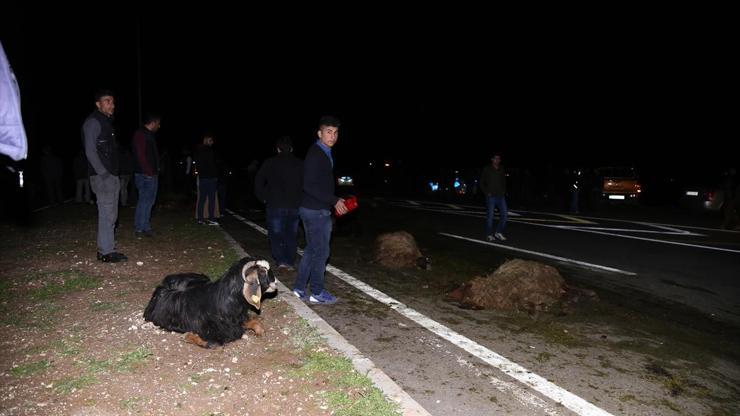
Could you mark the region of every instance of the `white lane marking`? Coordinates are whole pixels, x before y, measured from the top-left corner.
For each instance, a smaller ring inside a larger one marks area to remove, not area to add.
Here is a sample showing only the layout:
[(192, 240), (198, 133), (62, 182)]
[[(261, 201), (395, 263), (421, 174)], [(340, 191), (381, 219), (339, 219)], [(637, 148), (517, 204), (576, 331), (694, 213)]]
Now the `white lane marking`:
[[(489, 375), (488, 378), (490, 384), (502, 393), (512, 395), (521, 404), (528, 407), (530, 406), (540, 408), (546, 414), (550, 416), (556, 416), (560, 414), (544, 400), (525, 389), (517, 385)], [(459, 356), (455, 358), (459, 365), (473, 372), (476, 377), (484, 378), (486, 377), (481, 370), (477, 369), (475, 365)]]
[[(734, 253), (740, 253), (740, 250), (736, 250), (718, 247), (687, 243), (665, 240), (635, 236), (591, 230), (586, 227), (556, 226), (551, 226), (556, 228), (571, 229), (575, 231), (579, 231), (614, 236), (624, 238), (640, 240), (661, 243), (666, 244), (683, 246), (718, 251)], [(530, 223), (536, 225), (540, 225), (547, 226), (543, 224), (538, 224)]]
[[(491, 350), (431, 319), (337, 268), (328, 264), (326, 270), (351, 285), (378, 301), (388, 306), (402, 315), (492, 366), (529, 387), (578, 414), (584, 416), (611, 416), (611, 414), (580, 397), (562, 388)], [(268, 231), (260, 226), (237, 215), (233, 216), (265, 235)]]
[(485, 362), (547, 397), (580, 415), (609, 415), (611, 414), (578, 396), (560, 387), (514, 362), (433, 320), (400, 302), (375, 289), (334, 266), (327, 265), (327, 271), (380, 302), (385, 304), (402, 315)]
[(622, 274), (630, 276), (636, 276), (636, 273), (615, 268), (595, 264), (572, 259), (540, 252), (519, 248), (508, 245), (479, 240), (453, 234), (439, 232), (438, 234), (454, 238), (468, 241), (480, 244), (493, 246), (498, 248), (530, 254), (555, 260), (563, 262), (575, 264), (586, 268)]

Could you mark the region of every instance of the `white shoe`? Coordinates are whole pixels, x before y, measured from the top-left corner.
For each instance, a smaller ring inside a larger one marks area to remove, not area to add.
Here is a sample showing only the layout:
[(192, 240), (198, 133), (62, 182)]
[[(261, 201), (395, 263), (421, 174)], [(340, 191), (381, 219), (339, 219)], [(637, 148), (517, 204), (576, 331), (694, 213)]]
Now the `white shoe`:
[(486, 240), (490, 242), (494, 241), (495, 239), (493, 235), (488, 235), (487, 237), (486, 235)]
[(502, 233), (496, 233), (494, 236), (497, 240), (504, 241), (508, 240), (507, 239)]

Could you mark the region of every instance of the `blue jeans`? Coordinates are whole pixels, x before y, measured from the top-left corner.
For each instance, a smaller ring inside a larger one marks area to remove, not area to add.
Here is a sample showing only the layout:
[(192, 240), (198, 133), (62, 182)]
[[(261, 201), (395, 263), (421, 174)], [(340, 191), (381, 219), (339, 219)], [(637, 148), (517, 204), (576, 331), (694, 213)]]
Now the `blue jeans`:
[(208, 219), (213, 220), (215, 219), (214, 212), (216, 201), (217, 178), (198, 178), (198, 191), (199, 195), (197, 203), (197, 220), (203, 220), (203, 208), (204, 204), (208, 199)]
[(496, 233), (503, 233), (508, 216), (508, 211), (506, 201), (504, 196), (488, 196), (486, 199), (486, 207), (487, 211), (486, 222), (486, 236), (493, 235), (493, 230), (494, 208), (498, 208), (499, 214), (499, 220), (496, 227)]
[(330, 240), (332, 228), (332, 224), (331, 211), (327, 209), (316, 210), (300, 207), (299, 214), (304, 226), (306, 245), (298, 270), (298, 276), (294, 285), (295, 289), (305, 290), (307, 283), (310, 283), (311, 294), (318, 295), (324, 290), (324, 276), (327, 262), (330, 252)]
[(272, 255), (278, 265), (288, 265), (292, 266), (294, 262), (297, 244), (297, 233), (299, 222), (298, 208), (272, 208), (268, 206), (266, 210), (267, 216), (267, 223)]
[(134, 177), (136, 186), (138, 190), (138, 200), (135, 213), (135, 221), (134, 225), (135, 231), (151, 231), (151, 226), (150, 221), (152, 208), (156, 199), (158, 187), (158, 176), (149, 176), (142, 174), (136, 173)]

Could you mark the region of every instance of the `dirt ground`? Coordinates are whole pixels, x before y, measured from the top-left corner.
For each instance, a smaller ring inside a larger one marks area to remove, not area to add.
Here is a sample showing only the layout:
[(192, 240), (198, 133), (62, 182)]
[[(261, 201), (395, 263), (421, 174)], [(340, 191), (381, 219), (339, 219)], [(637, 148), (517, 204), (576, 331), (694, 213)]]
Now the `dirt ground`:
[(153, 216), (156, 237), (138, 239), (132, 234), (133, 208), (121, 208), (116, 247), (130, 257), (127, 263), (105, 264), (95, 260), (95, 235), (96, 211), (94, 206), (67, 204), (40, 212), (34, 225), (24, 228), (1, 224), (0, 261), (0, 321), (5, 332), (0, 348), (0, 415), (108, 415), (131, 414), (162, 415), (271, 415), (394, 414), (393, 408), (366, 379), (354, 373), (348, 361), (329, 350), (314, 331), (279, 297), (265, 301), (260, 317), (266, 334), (260, 338), (250, 334), (246, 338), (209, 351), (183, 342), (183, 335), (162, 330), (143, 321), (142, 312), (153, 290), (165, 275), (180, 272), (202, 272), (215, 279), (237, 258), (218, 227), (198, 226), (188, 217), (189, 211), (163, 202)]

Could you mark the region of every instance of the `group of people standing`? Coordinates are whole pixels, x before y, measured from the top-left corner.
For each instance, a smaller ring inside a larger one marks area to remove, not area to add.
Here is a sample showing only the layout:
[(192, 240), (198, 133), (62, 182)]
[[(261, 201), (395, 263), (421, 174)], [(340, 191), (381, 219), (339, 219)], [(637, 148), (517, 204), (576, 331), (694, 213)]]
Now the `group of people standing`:
[[(255, 175), (254, 192), (257, 198), (266, 205), (271, 250), (279, 269), (292, 270), (294, 265), (299, 221), (303, 223), (306, 241), (305, 253), (298, 266), (298, 275), (292, 291), (297, 297), (314, 304), (333, 304), (338, 300), (324, 288), (324, 278), (332, 228), (332, 208), (339, 216), (347, 212), (343, 199), (335, 195), (333, 147), (338, 140), (340, 121), (331, 115), (320, 118), (317, 134), (318, 139), (308, 150), (304, 162), (292, 154), (293, 144), (289, 137), (280, 137), (276, 143), (277, 155), (267, 160)], [(83, 146), (91, 189), (96, 195), (98, 214), (97, 239), (97, 257), (100, 261), (113, 263), (127, 260), (127, 256), (115, 250), (115, 225), (118, 218), (120, 159), (116, 135), (112, 120), (115, 109), (115, 99), (111, 91), (103, 90), (96, 93), (95, 100), (96, 109), (87, 117), (82, 127)], [(161, 126), (161, 117), (157, 115), (146, 116), (143, 126), (134, 133), (132, 141), (132, 156), (134, 163), (134, 181), (139, 193), (134, 222), (134, 232), (137, 237), (152, 237), (151, 211), (156, 199), (158, 187), (159, 158), (155, 135)], [(217, 225), (215, 211), (218, 174), (213, 148), (214, 136), (206, 133), (195, 157), (198, 181), (197, 219), (199, 223)]]
[[(87, 163), (90, 188), (95, 193), (98, 212), (97, 247), (97, 257), (100, 261), (113, 263), (127, 260), (127, 256), (115, 250), (115, 226), (118, 216), (119, 196), (121, 188), (120, 176), (121, 172), (120, 153), (112, 120), (115, 109), (115, 99), (112, 92), (105, 90), (96, 92), (95, 99), (96, 108), (85, 120), (82, 127), (82, 137), (84, 153)], [(149, 115), (144, 121), (144, 125), (134, 133), (132, 142), (134, 166), (134, 179), (139, 195), (135, 216), (134, 232), (138, 236), (153, 236), (150, 221), (152, 207), (156, 198), (158, 183), (159, 160), (155, 138), (155, 134), (161, 126), (161, 117), (157, 115)]]
[(343, 199), (335, 195), (334, 162), (331, 150), (339, 138), (340, 121), (331, 115), (320, 118), (317, 134), (318, 140), (307, 150), (306, 159), (302, 161), (292, 154), (292, 140), (288, 137), (280, 137), (276, 143), (277, 155), (265, 161), (257, 173), (255, 180), (255, 196), (266, 205), (267, 222), (272, 254), (279, 268), (291, 270), (293, 266), (297, 244), (297, 234), (299, 221), (303, 222), (306, 244), (303, 256), (299, 264), (297, 277), (291, 292), (299, 298), (313, 304), (336, 304), (337, 298), (325, 289), (324, 281), (326, 265), (330, 252), (330, 241), (332, 229), (332, 207), (339, 216), (348, 212)]

